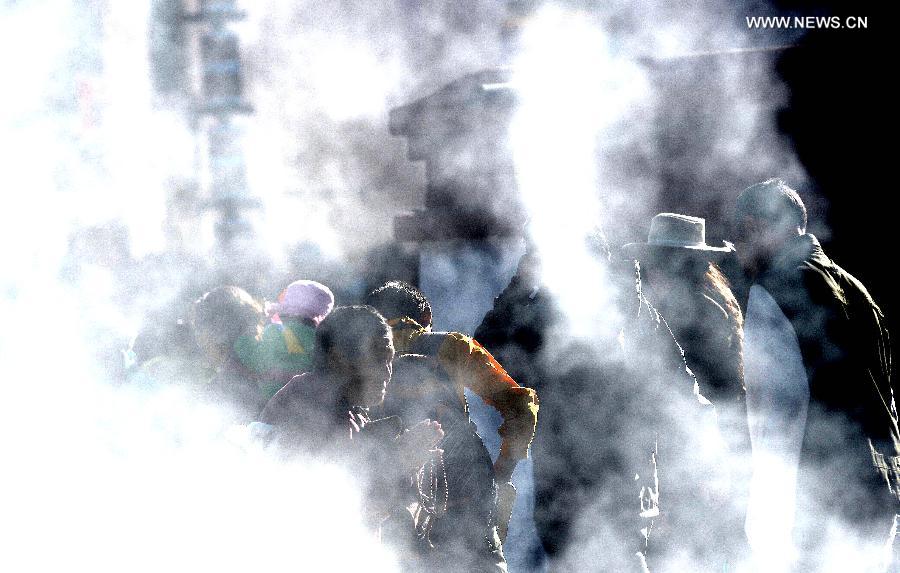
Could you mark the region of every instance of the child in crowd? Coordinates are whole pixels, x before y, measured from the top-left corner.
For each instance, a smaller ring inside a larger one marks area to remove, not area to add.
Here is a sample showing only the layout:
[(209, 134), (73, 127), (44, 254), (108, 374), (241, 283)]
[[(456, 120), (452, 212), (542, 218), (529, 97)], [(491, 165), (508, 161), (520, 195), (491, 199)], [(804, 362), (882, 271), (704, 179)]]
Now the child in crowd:
[(310, 280), (299, 280), (292, 283), (279, 294), (276, 302), (266, 304), (265, 310), (270, 320), (259, 337), (244, 335), (236, 340), (234, 350), (242, 365), (259, 377), (260, 390), (267, 399), (272, 397), (292, 376), (309, 371), (312, 365), (316, 326), (330, 313), (334, 306), (334, 295), (326, 285)]
[(233, 409), (237, 421), (251, 419), (260, 411), (267, 399), (260, 391), (258, 377), (247, 369), (236, 350), (241, 339), (254, 340), (259, 335), (264, 317), (263, 307), (247, 292), (237, 286), (224, 286), (213, 289), (199, 298), (192, 307), (191, 325), (198, 345), (205, 356), (208, 365), (216, 372), (203, 390), (209, 400)]

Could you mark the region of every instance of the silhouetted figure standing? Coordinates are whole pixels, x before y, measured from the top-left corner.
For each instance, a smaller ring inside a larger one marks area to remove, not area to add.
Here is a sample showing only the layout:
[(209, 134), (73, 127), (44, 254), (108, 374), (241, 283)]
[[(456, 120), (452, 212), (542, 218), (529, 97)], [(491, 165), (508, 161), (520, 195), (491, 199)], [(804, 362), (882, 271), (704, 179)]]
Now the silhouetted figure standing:
[(720, 429), (729, 447), (731, 486), (729, 501), (719, 519), (722, 544), (729, 544), (730, 562), (742, 561), (747, 552), (743, 528), (750, 478), (750, 442), (743, 374), (743, 317), (739, 304), (726, 279), (716, 262), (733, 253), (733, 247), (727, 244), (721, 247), (706, 245), (705, 219), (673, 213), (662, 213), (653, 217), (647, 242), (626, 244), (622, 250), (627, 257), (639, 261), (642, 291), (663, 316), (684, 351), (687, 364), (696, 377), (701, 394), (716, 406)]
[[(441, 571), (505, 571), (506, 565), (501, 548), (501, 530), (507, 526), (509, 514), (499, 515), (495, 503), (498, 487), (514, 493), (510, 480), (518, 461), (527, 457), (537, 420), (538, 402), (535, 390), (519, 386), (495, 359), (475, 340), (458, 332), (433, 332), (431, 307), (424, 295), (412, 285), (392, 280), (369, 294), (367, 302), (381, 311), (390, 321), (398, 354), (406, 355), (407, 360), (397, 360), (398, 374), (406, 381), (395, 389), (406, 395), (389, 398), (390, 407), (400, 409), (413, 421), (422, 415), (439, 421), (447, 434), (440, 445), (444, 452), (449, 492), (447, 514), (437, 519), (431, 532), (431, 538), (438, 552), (444, 556), (444, 563), (436, 568)], [(504, 422), (499, 429), (502, 441), (498, 460), (493, 463), (469, 415), (465, 394), (467, 388), (500, 412)], [(499, 505), (510, 511), (513, 499), (507, 503)]]
[[(596, 300), (580, 300), (575, 307), (564, 307), (555, 292), (545, 284), (539, 255), (532, 246), (521, 260), (516, 274), (474, 334), (522, 382), (539, 391), (542, 416), (533, 444), (536, 526), (552, 570), (631, 571), (648, 566), (654, 571), (717, 568), (710, 556), (717, 551), (707, 542), (693, 543), (707, 531), (703, 521), (714, 518), (707, 499), (715, 467), (709, 460), (717, 455), (699, 444), (709, 425), (711, 409), (702, 405), (679, 348), (661, 316), (642, 295), (636, 269), (615, 267), (606, 251), (597, 255), (597, 268), (578, 269), (578, 279), (597, 287)], [(598, 311), (597, 321), (591, 333), (573, 332), (572, 324), (586, 313)]]
[(242, 364), (235, 350), (236, 343), (243, 337), (259, 337), (264, 317), (263, 306), (244, 290), (234, 286), (223, 286), (206, 293), (193, 304), (191, 322), (197, 342), (215, 373), (207, 385), (206, 392), (213, 400), (233, 410), (237, 421), (248, 422), (254, 418), (266, 403), (266, 395), (259, 389), (257, 377)]
[[(791, 567), (791, 531), (800, 554), (795, 570), (816, 572), (833, 560), (830, 550), (861, 547), (860, 558), (873, 558), (887, 534), (897, 507), (897, 456), (900, 439), (890, 375), (890, 350), (884, 315), (861, 283), (826, 256), (816, 238), (806, 232), (807, 212), (798, 194), (778, 178), (748, 188), (739, 196), (734, 216), (737, 253), (751, 281), (745, 324), (745, 372), (754, 460), (754, 476), (747, 530), (755, 553), (769, 570)], [(859, 560), (852, 566), (869, 571)]]

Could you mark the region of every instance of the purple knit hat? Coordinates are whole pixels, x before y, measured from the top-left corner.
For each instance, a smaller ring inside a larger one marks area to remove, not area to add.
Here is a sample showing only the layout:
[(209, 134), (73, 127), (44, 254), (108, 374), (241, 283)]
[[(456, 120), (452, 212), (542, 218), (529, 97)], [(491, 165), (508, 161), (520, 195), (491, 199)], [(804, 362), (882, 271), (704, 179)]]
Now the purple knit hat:
[(330, 313), (334, 306), (334, 295), (328, 287), (315, 281), (305, 280), (299, 280), (290, 284), (279, 294), (277, 302), (266, 304), (266, 313), (273, 322), (280, 322), (279, 315), (311, 320), (317, 325)]

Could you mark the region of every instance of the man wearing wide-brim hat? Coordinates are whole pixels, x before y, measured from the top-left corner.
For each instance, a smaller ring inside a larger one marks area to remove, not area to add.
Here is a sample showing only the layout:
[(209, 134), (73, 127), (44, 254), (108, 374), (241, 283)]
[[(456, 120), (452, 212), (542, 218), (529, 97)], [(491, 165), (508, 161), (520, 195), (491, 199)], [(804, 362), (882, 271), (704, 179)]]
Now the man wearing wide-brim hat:
[[(622, 249), (624, 255), (640, 262), (643, 292), (663, 315), (685, 352), (688, 364), (697, 376), (703, 395), (715, 403), (724, 400), (740, 399), (743, 387), (740, 355), (742, 314), (735, 297), (716, 263), (735, 250), (728, 242), (717, 248), (706, 243), (705, 222), (704, 218), (672, 213), (662, 213), (653, 217), (647, 242), (626, 244)], [(725, 366), (722, 360), (730, 360), (732, 364)], [(709, 354), (712, 347), (718, 352)]]
[(734, 247), (729, 243), (724, 243), (722, 247), (716, 247), (706, 244), (705, 227), (705, 219), (687, 215), (672, 213), (661, 213), (652, 218), (647, 242), (628, 243), (622, 247), (623, 254), (638, 260), (661, 255), (681, 254), (695, 256), (709, 260), (719, 260), (726, 255), (734, 251)]
[(661, 213), (652, 218), (647, 242), (626, 244), (621, 251), (625, 256), (639, 261), (642, 289), (646, 297), (661, 313), (684, 351), (686, 362), (696, 376), (701, 393), (717, 407), (720, 428), (734, 460), (732, 480), (731, 505), (723, 513), (721, 539), (726, 559), (731, 562), (738, 560), (747, 549), (742, 532), (750, 474), (749, 470), (739, 469), (749, 467), (750, 443), (749, 429), (747, 425), (742, 353), (742, 314), (737, 300), (718, 264), (735, 250), (729, 242), (720, 247), (708, 245), (706, 241), (705, 219), (677, 213)]
[(741, 311), (726, 279), (716, 263), (735, 251), (729, 242), (717, 247), (706, 244), (705, 222), (703, 218), (673, 213), (662, 213), (653, 217), (647, 242), (625, 244), (622, 249), (623, 255), (640, 262), (643, 292), (663, 315), (685, 352), (688, 364), (697, 376), (703, 395), (714, 403), (742, 399), (743, 381), (741, 362)]

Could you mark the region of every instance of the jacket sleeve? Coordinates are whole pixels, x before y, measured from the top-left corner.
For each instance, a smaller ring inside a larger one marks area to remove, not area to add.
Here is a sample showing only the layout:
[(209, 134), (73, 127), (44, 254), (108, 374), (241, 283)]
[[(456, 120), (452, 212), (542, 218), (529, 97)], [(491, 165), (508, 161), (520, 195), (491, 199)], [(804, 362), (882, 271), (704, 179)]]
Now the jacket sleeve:
[(236, 356), (243, 367), (256, 374), (266, 374), (275, 364), (275, 353), (279, 345), (284, 346), (281, 327), (269, 323), (258, 338), (247, 335), (242, 335), (236, 340), (233, 348)]
[(476, 341), (459, 333), (449, 333), (438, 353), (438, 359), (444, 368), (458, 385), (468, 388), (490, 405), (498, 410), (503, 418), (503, 422), (498, 431), (502, 439), (500, 455), (517, 460), (527, 458), (528, 448), (533, 438), (537, 420), (538, 400), (536, 392), (529, 388), (519, 386), (489, 352)]

